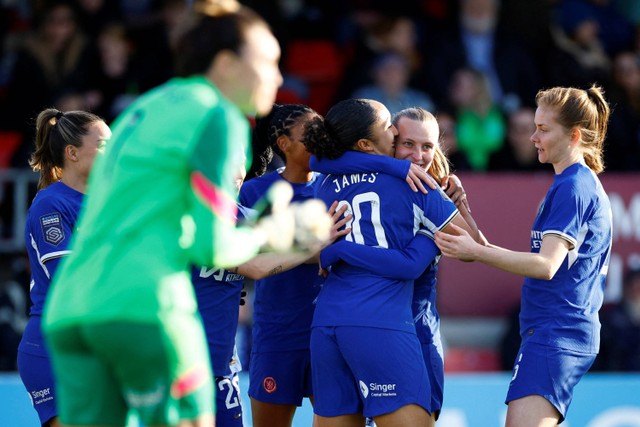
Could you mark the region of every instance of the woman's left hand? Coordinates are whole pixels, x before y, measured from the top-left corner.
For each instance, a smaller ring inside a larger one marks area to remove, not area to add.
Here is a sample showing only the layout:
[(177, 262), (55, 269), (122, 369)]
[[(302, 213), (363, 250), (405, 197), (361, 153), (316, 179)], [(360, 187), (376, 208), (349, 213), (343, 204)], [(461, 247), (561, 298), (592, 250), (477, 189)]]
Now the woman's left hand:
[(458, 259), (464, 261), (475, 261), (476, 257), (476, 250), (480, 245), (462, 228), (452, 223), (450, 225), (458, 235), (449, 234), (441, 231), (435, 232), (435, 242), (438, 247), (445, 256)]

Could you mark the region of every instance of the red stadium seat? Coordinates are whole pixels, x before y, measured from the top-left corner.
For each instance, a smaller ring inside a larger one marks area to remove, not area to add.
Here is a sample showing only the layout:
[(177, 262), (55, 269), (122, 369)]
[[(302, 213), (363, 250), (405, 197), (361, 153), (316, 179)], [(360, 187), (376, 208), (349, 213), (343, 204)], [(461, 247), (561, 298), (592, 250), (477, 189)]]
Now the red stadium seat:
[(22, 142), (22, 136), (19, 132), (13, 131), (0, 131), (0, 169), (9, 168), (13, 154)]
[(294, 90), (287, 88), (281, 87), (278, 91), (276, 98), (276, 103), (281, 104), (308, 104), (308, 100), (302, 97), (299, 93)]
[(344, 61), (335, 43), (331, 40), (319, 39), (312, 40), (295, 40), (289, 43), (286, 48), (284, 66), (285, 72), (294, 76), (305, 82), (309, 87), (309, 96), (308, 105), (313, 108), (321, 114), (325, 114), (333, 101), (344, 70)]

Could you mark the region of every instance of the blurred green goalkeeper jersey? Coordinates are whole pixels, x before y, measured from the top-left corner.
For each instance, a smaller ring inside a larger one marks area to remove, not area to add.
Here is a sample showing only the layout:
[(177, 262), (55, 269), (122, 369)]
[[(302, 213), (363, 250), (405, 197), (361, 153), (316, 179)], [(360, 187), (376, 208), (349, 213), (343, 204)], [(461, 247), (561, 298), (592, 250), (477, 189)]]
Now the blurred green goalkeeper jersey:
[(196, 307), (188, 269), (189, 264), (223, 267), (242, 263), (257, 253), (259, 244), (250, 229), (235, 228), (236, 205), (234, 180), (248, 155), (250, 128), (245, 116), (204, 77), (174, 79), (140, 97), (112, 125), (113, 134), (104, 154), (97, 159), (91, 173), (87, 194), (72, 246), (72, 254), (64, 261), (55, 278), (46, 304), (44, 318), (45, 330), (91, 322), (118, 321), (155, 322), (160, 311), (176, 309), (194, 311)]

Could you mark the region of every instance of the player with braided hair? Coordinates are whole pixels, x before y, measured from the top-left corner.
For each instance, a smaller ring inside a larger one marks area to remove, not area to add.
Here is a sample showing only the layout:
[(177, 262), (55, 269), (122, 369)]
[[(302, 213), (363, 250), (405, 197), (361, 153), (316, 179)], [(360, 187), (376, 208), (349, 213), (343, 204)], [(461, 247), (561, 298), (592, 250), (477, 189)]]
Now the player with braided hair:
[[(323, 245), (292, 253), (263, 253), (236, 267), (221, 268), (201, 266), (192, 268), (192, 280), (211, 356), (211, 365), (215, 380), (216, 400), (216, 427), (243, 427), (243, 403), (241, 399), (238, 373), (243, 369), (237, 354), (235, 339), (238, 324), (239, 306), (244, 304), (242, 296), (245, 278), (261, 281), (267, 278), (292, 269), (308, 261), (314, 263)], [(329, 209), (334, 223), (328, 245), (337, 237), (347, 234), (349, 229), (340, 230), (350, 217), (343, 217), (344, 209), (336, 211), (337, 203)], [(267, 140), (254, 138), (253, 148), (258, 157), (267, 158), (272, 156), (270, 147), (267, 153), (260, 155)], [(238, 204), (238, 221), (249, 220), (258, 212)], [(245, 174), (244, 162), (238, 166), (239, 174), (237, 180), (239, 191), (243, 183)], [(261, 118), (257, 129), (263, 128)], [(278, 111), (279, 106), (274, 109)], [(308, 111), (301, 109), (297, 111)]]
[[(253, 425), (257, 427), (286, 427), (291, 426), (296, 407), (301, 405), (304, 397), (311, 397), (312, 392), (309, 347), (310, 326), (314, 308), (314, 301), (319, 291), (322, 279), (317, 274), (318, 268), (316, 260), (255, 282), (255, 292), (252, 349), (249, 369), (250, 379), (249, 394), (251, 398)], [(254, 143), (267, 146), (284, 160), (285, 166), (279, 170), (247, 180), (240, 192), (239, 200), (242, 205), (251, 207), (261, 198), (273, 183), (285, 181), (291, 184), (294, 193), (292, 201), (297, 202), (312, 199), (322, 177), (308, 168), (310, 155), (302, 141), (305, 124), (319, 115), (313, 109), (301, 104), (275, 104), (269, 115), (257, 119), (254, 134)], [(267, 151), (263, 157), (267, 162), (272, 154)]]
[(54, 281), (44, 315), (44, 329), (51, 352), (59, 394), (60, 419), (64, 424), (88, 426), (125, 425), (130, 415), (137, 414), (144, 425), (208, 427), (213, 424), (213, 389), (208, 349), (191, 282), (189, 265), (226, 267), (239, 264), (254, 256), (267, 242), (280, 240), (278, 233), (293, 235), (287, 230), (261, 226), (263, 220), (275, 221), (272, 215), (263, 217), (256, 225), (236, 227), (235, 170), (242, 156), (248, 156), (250, 129), (245, 114), (266, 114), (271, 108), (282, 79), (278, 66), (280, 47), (265, 21), (251, 10), (233, 1), (195, 0), (192, 12), (187, 16), (175, 45), (179, 76), (139, 97), (114, 121), (112, 142), (93, 170), (89, 183), (90, 197), (83, 209), (72, 253)]

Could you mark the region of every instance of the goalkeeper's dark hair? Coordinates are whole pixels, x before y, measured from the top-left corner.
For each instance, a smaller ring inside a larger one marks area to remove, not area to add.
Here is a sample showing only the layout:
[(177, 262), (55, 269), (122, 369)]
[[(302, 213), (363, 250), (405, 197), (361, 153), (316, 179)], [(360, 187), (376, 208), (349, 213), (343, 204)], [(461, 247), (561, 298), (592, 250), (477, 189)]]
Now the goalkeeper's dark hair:
[(194, 0), (193, 5), (187, 17), (172, 36), (175, 60), (176, 74), (184, 77), (199, 74), (204, 74), (217, 54), (226, 50), (239, 54), (246, 41), (245, 37), (248, 29), (258, 25), (270, 28), (265, 20), (251, 9), (242, 5), (235, 0)]
[(325, 157), (329, 159), (335, 159), (339, 157), (345, 152), (354, 148), (359, 139), (373, 139), (372, 129), (377, 119), (376, 111), (371, 104), (371, 100), (361, 99), (348, 99), (339, 102), (330, 109), (324, 119), (317, 117), (312, 120), (305, 126), (304, 143), (308, 151), (315, 155), (319, 159)]
[(263, 117), (256, 118), (256, 123), (253, 132), (253, 141), (252, 146), (254, 163), (247, 177), (259, 176), (263, 175), (267, 167), (272, 160), (274, 151), (286, 163), (286, 157), (279, 147), (277, 143), (278, 138), (282, 135), (290, 136), (291, 129), (300, 123), (300, 119), (310, 114), (317, 115), (316, 111), (306, 105), (300, 104), (274, 104), (269, 114)]

